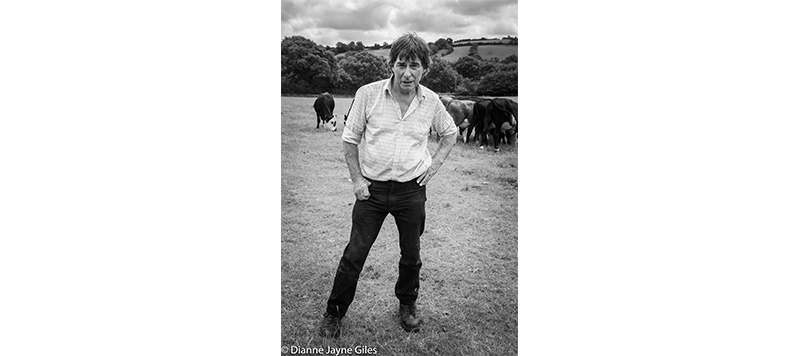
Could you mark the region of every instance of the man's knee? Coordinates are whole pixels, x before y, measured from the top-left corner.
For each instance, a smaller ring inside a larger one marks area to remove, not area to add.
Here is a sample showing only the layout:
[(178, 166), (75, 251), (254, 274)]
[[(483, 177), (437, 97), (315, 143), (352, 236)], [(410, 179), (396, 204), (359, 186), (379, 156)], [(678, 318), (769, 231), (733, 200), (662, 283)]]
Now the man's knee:
[(401, 252), (401, 257), (399, 263), (402, 266), (407, 267), (418, 268), (422, 266), (422, 262), (420, 256), (419, 258), (419, 253), (415, 254), (411, 254), (407, 253), (403, 254)]

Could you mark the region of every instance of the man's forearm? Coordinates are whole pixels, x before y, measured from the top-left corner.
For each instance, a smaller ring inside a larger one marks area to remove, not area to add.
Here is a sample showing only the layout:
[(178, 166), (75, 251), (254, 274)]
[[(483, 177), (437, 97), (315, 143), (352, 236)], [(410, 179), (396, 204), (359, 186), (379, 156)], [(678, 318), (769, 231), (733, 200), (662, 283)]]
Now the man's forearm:
[(345, 159), (352, 181), (354, 182), (359, 179), (365, 179), (362, 175), (359, 161), (358, 146), (354, 144), (347, 142), (343, 142), (343, 148)]
[(455, 144), (456, 140), (456, 134), (450, 134), (442, 137), (437, 148), (432, 157), (431, 165), (437, 169), (443, 164), (445, 159), (447, 158)]

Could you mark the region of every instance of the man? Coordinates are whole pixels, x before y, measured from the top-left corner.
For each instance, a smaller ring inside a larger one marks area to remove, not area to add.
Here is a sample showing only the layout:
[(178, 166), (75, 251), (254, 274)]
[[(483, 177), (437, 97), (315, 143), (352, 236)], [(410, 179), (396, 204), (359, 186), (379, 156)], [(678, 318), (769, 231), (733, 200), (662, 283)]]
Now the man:
[[(418, 83), (428, 71), (430, 60), (428, 43), (414, 33), (407, 33), (393, 42), (390, 52), (391, 78), (364, 85), (357, 92), (342, 136), (345, 158), (350, 174), (356, 199), (353, 207), (351, 235), (338, 267), (324, 317), (320, 326), (320, 334), (327, 337), (340, 337), (341, 321), (354, 297), (359, 276), (369, 252), (387, 215), (392, 213), (398, 228), (401, 253), (398, 278), (395, 287), (395, 294), (399, 301), (400, 323), (405, 331), (418, 331), (423, 320), (416, 315), (416, 301), (418, 293), (421, 263), (419, 247), (425, 224), (426, 185), (439, 169), (455, 144), (457, 129), (436, 93)], [(431, 126), (442, 138), (433, 156), (427, 151), (428, 136)]]

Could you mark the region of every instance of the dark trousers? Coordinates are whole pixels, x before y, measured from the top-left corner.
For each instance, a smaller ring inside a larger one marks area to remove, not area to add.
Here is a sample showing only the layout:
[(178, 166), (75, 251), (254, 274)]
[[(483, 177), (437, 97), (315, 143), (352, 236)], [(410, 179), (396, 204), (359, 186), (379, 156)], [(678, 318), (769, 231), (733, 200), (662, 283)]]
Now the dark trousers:
[(420, 237), (424, 230), (425, 214), (426, 188), (416, 183), (416, 178), (408, 182), (380, 181), (371, 181), (369, 199), (364, 201), (355, 200), (352, 215), (352, 228), (349, 242), (345, 249), (336, 272), (333, 286), (326, 309), (329, 314), (343, 317), (354, 298), (359, 277), (371, 247), (375, 241), (387, 214), (392, 214), (398, 227), (400, 248), (399, 273), (395, 288), (395, 293), (401, 304), (414, 304), (417, 298), (419, 283), (419, 274), (422, 263), (420, 256)]

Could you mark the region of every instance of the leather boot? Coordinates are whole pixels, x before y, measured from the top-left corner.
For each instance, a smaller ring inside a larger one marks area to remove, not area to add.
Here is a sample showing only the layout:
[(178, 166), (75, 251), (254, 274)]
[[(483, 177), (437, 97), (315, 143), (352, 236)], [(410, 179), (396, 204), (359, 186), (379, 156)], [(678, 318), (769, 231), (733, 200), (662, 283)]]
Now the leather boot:
[(325, 337), (329, 337), (338, 338), (341, 333), (341, 318), (327, 313), (325, 313), (324, 317), (320, 325), (319, 330), (321, 336)]
[(416, 317), (416, 308), (415, 304), (410, 305), (406, 305), (400, 304), (400, 321), (401, 325), (405, 331), (410, 332), (418, 332), (422, 323), (422, 319)]

